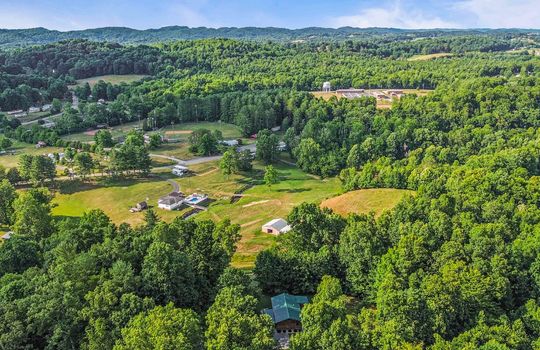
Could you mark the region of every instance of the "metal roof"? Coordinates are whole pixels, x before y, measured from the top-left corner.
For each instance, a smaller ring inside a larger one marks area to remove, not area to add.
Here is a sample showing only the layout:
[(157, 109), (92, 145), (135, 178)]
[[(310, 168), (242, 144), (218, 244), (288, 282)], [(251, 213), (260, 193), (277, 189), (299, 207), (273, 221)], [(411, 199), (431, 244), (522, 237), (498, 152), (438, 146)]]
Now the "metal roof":
[(278, 295), (271, 298), (272, 308), (263, 310), (263, 312), (271, 316), (272, 319), (275, 324), (287, 320), (293, 320), (300, 321), (300, 314), (302, 305), (308, 303), (308, 298), (305, 296), (299, 296), (291, 295), (287, 293), (282, 294)]
[(278, 219), (276, 219), (272, 220), (264, 225), (262, 226), (265, 227), (271, 227), (279, 231), (280, 231), (285, 228), (288, 224), (287, 221), (284, 220), (280, 218)]

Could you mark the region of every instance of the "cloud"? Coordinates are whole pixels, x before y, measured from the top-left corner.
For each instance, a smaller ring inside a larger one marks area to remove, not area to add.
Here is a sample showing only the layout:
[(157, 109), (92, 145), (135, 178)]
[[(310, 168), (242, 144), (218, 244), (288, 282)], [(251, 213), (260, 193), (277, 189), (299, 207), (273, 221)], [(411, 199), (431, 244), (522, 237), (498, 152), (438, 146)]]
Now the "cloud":
[(538, 0), (464, 0), (456, 3), (454, 7), (457, 11), (461, 11), (472, 16), (472, 27), (501, 28), (540, 28), (540, 4)]
[(429, 15), (415, 8), (404, 8), (399, 1), (396, 1), (384, 7), (374, 7), (363, 9), (357, 14), (334, 17), (328, 23), (333, 27), (344, 27), (346, 26), (364, 28), (371, 27), (386, 27), (410, 29), (451, 28), (461, 27), (459, 24), (444, 20), (438, 16)]

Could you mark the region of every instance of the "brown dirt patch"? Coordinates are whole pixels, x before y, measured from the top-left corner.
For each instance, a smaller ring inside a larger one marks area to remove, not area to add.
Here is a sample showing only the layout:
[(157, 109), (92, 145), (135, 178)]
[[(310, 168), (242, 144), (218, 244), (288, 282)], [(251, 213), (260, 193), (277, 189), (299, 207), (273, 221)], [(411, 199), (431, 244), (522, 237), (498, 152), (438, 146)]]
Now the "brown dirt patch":
[(171, 131), (166, 131), (165, 134), (168, 135), (183, 135), (190, 134), (194, 131), (190, 130), (175, 130)]

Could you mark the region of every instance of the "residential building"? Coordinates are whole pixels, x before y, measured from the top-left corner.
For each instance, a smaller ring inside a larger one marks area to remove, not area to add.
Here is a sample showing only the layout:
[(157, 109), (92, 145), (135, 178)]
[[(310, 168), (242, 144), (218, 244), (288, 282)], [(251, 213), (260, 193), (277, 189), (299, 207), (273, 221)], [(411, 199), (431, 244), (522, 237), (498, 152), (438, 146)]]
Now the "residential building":
[(158, 201), (158, 208), (171, 211), (179, 208), (183, 205), (185, 196), (180, 192), (172, 192), (167, 195), (168, 196), (161, 197)]
[(272, 307), (268, 309), (264, 309), (263, 312), (271, 317), (275, 328), (274, 337), (279, 343), (281, 348), (288, 348), (289, 342), (289, 337), (293, 334), (302, 331), (301, 316), (302, 307), (309, 302), (308, 298), (305, 296), (297, 296), (286, 293), (284, 293), (271, 298)]

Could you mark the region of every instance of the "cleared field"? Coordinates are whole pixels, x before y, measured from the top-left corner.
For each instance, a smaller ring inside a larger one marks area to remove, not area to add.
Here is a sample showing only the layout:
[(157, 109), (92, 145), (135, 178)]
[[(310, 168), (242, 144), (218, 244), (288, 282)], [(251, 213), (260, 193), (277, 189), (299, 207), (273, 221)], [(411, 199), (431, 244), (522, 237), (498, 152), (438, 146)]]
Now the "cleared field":
[[(336, 195), (340, 189), (340, 185), (337, 179), (320, 180), (310, 175), (305, 173), (293, 166), (281, 163), (276, 165), (281, 181), (270, 188), (262, 183), (263, 173), (261, 165), (256, 165), (254, 171), (247, 176), (236, 175), (227, 179), (217, 170), (217, 166), (207, 169), (206, 174), (200, 178), (188, 178), (179, 180), (182, 190), (212, 193), (217, 201), (213, 203), (208, 211), (199, 214), (198, 218), (208, 218), (216, 220), (230, 218), (232, 222), (241, 225), (242, 238), (238, 246), (238, 250), (233, 259), (233, 266), (241, 268), (248, 268), (252, 267), (258, 252), (272, 244), (276, 240), (274, 236), (261, 232), (261, 226), (270, 220), (276, 218), (285, 218), (293, 207), (303, 202), (319, 203), (326, 198)], [(245, 188), (240, 201), (231, 204), (231, 195)]]
[[(274, 218), (285, 218), (293, 207), (303, 202), (309, 202), (332, 208), (337, 212), (344, 215), (351, 212), (366, 213), (373, 211), (378, 215), (396, 205), (402, 197), (412, 191), (385, 189), (361, 190), (335, 197), (340, 191), (340, 181), (335, 178), (322, 180), (315, 176), (307, 174), (292, 165), (281, 163), (276, 165), (281, 181), (270, 188), (263, 183), (263, 165), (255, 162), (253, 171), (243, 174), (227, 176), (222, 175), (218, 168), (218, 161), (191, 166), (193, 176), (182, 178), (173, 177), (167, 169), (162, 169), (153, 178), (117, 181), (99, 180), (88, 184), (74, 183), (65, 185), (55, 198), (53, 214), (59, 216), (79, 216), (89, 209), (100, 208), (117, 224), (124, 222), (137, 225), (143, 222), (144, 213), (130, 213), (129, 208), (141, 201), (148, 200), (149, 204), (163, 220), (169, 221), (187, 212), (188, 208), (170, 212), (157, 208), (157, 199), (173, 190), (167, 179), (171, 179), (179, 184), (182, 192), (189, 194), (196, 192), (209, 195), (211, 200), (207, 211), (197, 214), (196, 219), (211, 219), (216, 221), (228, 219), (241, 226), (241, 239), (238, 245), (237, 252), (233, 258), (233, 266), (240, 268), (252, 268), (258, 252), (272, 245), (275, 240), (274, 236), (260, 232), (261, 225)], [(234, 194), (242, 195), (237, 201), (231, 200)]]
[[(224, 138), (240, 138), (242, 135), (240, 129), (236, 126), (231, 124), (214, 122), (201, 122), (197, 123), (186, 123), (176, 124), (172, 126), (168, 126), (153, 132), (147, 132), (151, 134), (158, 132), (163, 134), (167, 137), (173, 139), (188, 140), (189, 136), (193, 130), (204, 128), (212, 131), (219, 130), (222, 132)], [(138, 121), (128, 123), (112, 127), (108, 129), (114, 137), (124, 136), (131, 130), (137, 128), (141, 128), (142, 124)], [(91, 142), (95, 139), (92, 135), (92, 131), (86, 131), (63, 136), (62, 139), (73, 141), (74, 140), (85, 142)]]
[(342, 195), (325, 200), (321, 204), (322, 207), (326, 207), (341, 215), (345, 216), (352, 213), (357, 213), (355, 214), (374, 212), (377, 217), (381, 215), (384, 211), (389, 210), (396, 206), (403, 197), (410, 194), (414, 194), (414, 191), (395, 189), (365, 189), (346, 193)]
[(112, 221), (118, 224), (125, 222), (133, 225), (137, 225), (143, 222), (144, 213), (130, 213), (129, 209), (139, 202), (148, 200), (149, 205), (153, 206), (159, 216), (168, 221), (172, 220), (179, 213), (175, 212), (168, 212), (157, 208), (157, 201), (160, 196), (163, 196), (172, 191), (173, 187), (163, 178), (154, 177), (149, 179), (119, 180), (115, 181), (111, 180), (96, 180), (90, 183), (70, 182), (64, 182), (59, 193), (57, 192), (53, 202), (56, 206), (53, 210), (53, 215), (57, 216), (76, 217), (80, 216), (86, 211), (97, 208), (101, 209), (110, 217)]
[(58, 152), (62, 152), (63, 148), (53, 147), (35, 148), (35, 145), (31, 145), (15, 141), (13, 147), (10, 148), (10, 151), (14, 151), (16, 153), (13, 155), (0, 155), (0, 165), (1, 165), (7, 168), (17, 167), (20, 155), (25, 154), (36, 155), (40, 155)]
[(408, 57), (408, 61), (425, 61), (440, 58), (451, 57), (455, 55), (452, 53), (434, 53), (436, 54), (416, 55), (409, 58)]
[[(316, 92), (311, 92), (315, 97), (319, 98), (323, 98), (324, 100), (328, 100), (333, 97), (339, 98), (344, 98), (343, 96), (334, 91), (329, 92), (315, 91)], [(398, 89), (403, 91), (404, 94), (415, 94), (419, 96), (424, 96), (434, 90), (422, 89)], [(377, 100), (377, 109), (387, 109), (391, 108), (392, 104), (392, 100)], [(366, 89), (366, 93), (381, 92), (388, 89)]]
[(92, 87), (101, 80), (114, 85), (124, 83), (129, 83), (137, 81), (149, 76), (145, 75), (136, 75), (107, 75), (92, 77), (84, 79), (80, 79), (76, 81), (78, 83), (75, 85), (83, 85), (87, 83)]
[(196, 123), (186, 123), (176, 124), (172, 126), (168, 126), (159, 130), (163, 133), (168, 137), (178, 139), (183, 139), (187, 140), (192, 131), (199, 129), (207, 129), (212, 131), (217, 130), (221, 131), (225, 139), (234, 138), (241, 138), (242, 134), (240, 129), (238, 126), (231, 124), (216, 122), (200, 122)]
[[(208, 211), (199, 213), (195, 218), (218, 220), (229, 218), (234, 223), (241, 225), (242, 238), (238, 246), (238, 251), (233, 260), (233, 266), (245, 268), (252, 267), (257, 253), (274, 242), (274, 236), (260, 232), (260, 228), (265, 222), (278, 217), (286, 217), (293, 207), (305, 201), (318, 203), (339, 193), (340, 185), (337, 179), (320, 180), (290, 165), (282, 164), (276, 165), (282, 181), (270, 188), (263, 184), (263, 166), (256, 163), (253, 171), (244, 175), (223, 176), (219, 170), (217, 162), (193, 165), (194, 176), (183, 178), (173, 178), (180, 186), (180, 190), (187, 194), (195, 192), (208, 194), (211, 199)], [(157, 199), (171, 191), (173, 187), (165, 180), (172, 177), (168, 170), (163, 170), (155, 177), (145, 180), (127, 180), (123, 181), (99, 180), (89, 184), (74, 183), (66, 185), (55, 197), (53, 214), (59, 216), (81, 216), (85, 211), (95, 208), (101, 208), (117, 224), (125, 222), (135, 225), (143, 222), (144, 213), (130, 213), (129, 208), (141, 201), (148, 199), (149, 205), (153, 206), (159, 216), (166, 221), (170, 221), (175, 217), (181, 215), (190, 209), (171, 212), (165, 211), (157, 208)], [(243, 192), (240, 200), (232, 204), (231, 197), (238, 192)]]

